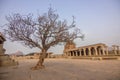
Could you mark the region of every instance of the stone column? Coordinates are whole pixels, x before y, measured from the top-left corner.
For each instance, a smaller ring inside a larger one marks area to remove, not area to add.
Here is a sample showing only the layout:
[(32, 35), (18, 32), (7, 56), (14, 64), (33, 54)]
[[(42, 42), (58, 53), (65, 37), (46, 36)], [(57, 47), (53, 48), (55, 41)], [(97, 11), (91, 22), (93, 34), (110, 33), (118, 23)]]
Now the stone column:
[(71, 56), (72, 52), (70, 51), (69, 55)]
[(72, 56), (76, 56), (74, 54), (74, 51), (72, 51)]
[(74, 56), (76, 56), (76, 52), (74, 50)]
[(95, 51), (95, 52), (96, 57), (98, 54), (97, 49), (98, 48), (94, 47)]
[(79, 49), (79, 54), (81, 57), (81, 51)]
[(70, 56), (70, 52), (69, 53), (68, 51), (67, 56)]
[(89, 56), (91, 56), (91, 52), (90, 48), (88, 48), (89, 52)]
[(74, 56), (76, 56), (76, 51), (74, 51)]
[(101, 51), (101, 47), (97, 50), (99, 51), (99, 55), (102, 55)]
[(116, 49), (115, 45), (111, 46), (113, 47), (114, 54), (117, 55)]
[(69, 56), (69, 53), (71, 52), (67, 52), (67, 56)]
[(84, 56), (86, 56), (86, 52), (84, 48), (83, 50), (84, 54)]
[(102, 50), (104, 56), (105, 54), (105, 50), (103, 46), (102, 45)]
[(76, 56), (78, 56), (77, 50), (76, 52), (75, 50)]
[(106, 55), (108, 55), (108, 47), (106, 45)]

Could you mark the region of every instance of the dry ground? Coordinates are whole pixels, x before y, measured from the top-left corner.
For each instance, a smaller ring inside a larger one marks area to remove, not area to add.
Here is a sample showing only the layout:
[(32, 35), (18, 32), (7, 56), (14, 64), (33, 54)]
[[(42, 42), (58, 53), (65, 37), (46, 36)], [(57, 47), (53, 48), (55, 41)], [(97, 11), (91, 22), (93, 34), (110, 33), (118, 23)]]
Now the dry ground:
[(101, 60), (103, 61), (95, 60), (89, 60), (71, 59), (46, 59), (45, 62), (46, 68), (42, 70), (30, 70), (30, 67), (34, 66), (37, 62), (37, 60), (36, 59), (32, 59), (30, 60), (23, 60), (19, 61), (19, 66), (17, 67), (1, 67), (0, 70), (0, 80), (120, 80), (120, 60)]

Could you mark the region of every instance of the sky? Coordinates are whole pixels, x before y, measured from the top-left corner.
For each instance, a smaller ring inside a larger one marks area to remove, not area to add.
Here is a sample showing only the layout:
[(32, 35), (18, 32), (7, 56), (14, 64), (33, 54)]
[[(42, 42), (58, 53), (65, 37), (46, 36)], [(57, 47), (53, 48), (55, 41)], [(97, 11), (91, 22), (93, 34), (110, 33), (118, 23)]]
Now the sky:
[[(27, 15), (27, 14), (31, 13), (35, 16), (39, 14), (42, 14), (47, 12), (51, 4), (51, 6), (59, 15), (61, 20), (67, 19), (66, 20), (70, 23), (72, 20), (72, 16), (75, 16), (76, 26), (80, 28), (82, 33), (86, 35), (85, 36), (84, 40), (78, 39), (75, 40), (74, 42), (75, 42), (77, 47), (89, 45), (99, 43), (104, 43), (108, 46), (110, 46), (114, 44), (120, 46), (120, 6), (120, 0), (0, 0), (0, 26), (4, 26), (7, 22), (5, 18), (5, 16), (16, 13), (19, 13), (23, 15)], [(41, 51), (37, 48), (29, 49), (31, 48), (22, 45), (18, 42), (12, 42), (7, 39), (4, 44), (4, 48), (6, 49), (6, 54), (15, 53), (13, 52), (21, 51), (25, 54), (32, 52), (37, 52)], [(49, 52), (52, 52), (56, 54), (60, 54), (63, 53), (64, 45), (58, 45), (49, 49)], [(0, 32), (2, 32), (3, 31), (1, 27)]]

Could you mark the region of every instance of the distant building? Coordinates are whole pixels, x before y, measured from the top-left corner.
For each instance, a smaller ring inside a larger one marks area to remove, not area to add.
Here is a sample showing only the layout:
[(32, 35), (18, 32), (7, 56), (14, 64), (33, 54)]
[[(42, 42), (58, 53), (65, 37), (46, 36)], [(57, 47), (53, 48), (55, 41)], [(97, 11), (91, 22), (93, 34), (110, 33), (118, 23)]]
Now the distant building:
[[(78, 47), (76, 48), (74, 44), (73, 45), (66, 43), (65, 47), (64, 48), (64, 54), (63, 52), (64, 57), (68, 58), (83, 57), (96, 57), (107, 56), (111, 56), (109, 55), (114, 56), (119, 56), (120, 54), (119, 46), (115, 45), (112, 46), (112, 48), (108, 49), (110, 47), (106, 46), (106, 44), (101, 43), (90, 45)], [(75, 47), (70, 47), (73, 46)]]

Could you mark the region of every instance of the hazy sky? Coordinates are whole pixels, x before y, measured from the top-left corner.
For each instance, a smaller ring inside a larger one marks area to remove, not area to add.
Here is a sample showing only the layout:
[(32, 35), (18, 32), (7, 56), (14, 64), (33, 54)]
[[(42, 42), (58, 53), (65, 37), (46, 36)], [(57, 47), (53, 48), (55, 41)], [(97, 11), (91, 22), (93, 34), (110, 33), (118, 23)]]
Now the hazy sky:
[[(78, 26), (85, 35), (85, 37), (84, 41), (83, 41), (79, 39), (75, 40), (76, 45), (80, 47), (81, 46), (99, 43), (104, 43), (109, 46), (115, 44), (120, 46), (120, 0), (0, 0), (0, 26), (1, 26), (7, 23), (4, 16), (15, 13), (19, 13), (25, 15), (30, 14), (28, 13), (33, 13), (34, 17), (35, 16), (39, 13), (40, 14), (47, 12), (50, 5), (51, 3), (51, 7), (56, 10), (56, 13), (58, 13), (60, 17), (60, 19), (67, 19), (69, 23), (70, 22), (71, 22), (73, 14), (76, 18), (76, 26)], [(23, 53), (36, 52), (41, 51), (38, 49), (31, 49), (27, 47), (22, 46), (19, 42), (11, 42), (8, 40), (7, 40), (4, 45), (5, 50), (6, 48), (6, 53), (11, 53), (15, 52), (19, 50), (23, 52)], [(58, 53), (62, 53), (63, 51), (63, 46), (55, 46), (55, 47), (50, 49), (49, 51), (51, 52)], [(1, 29), (0, 29), (1, 32), (3, 30)]]

